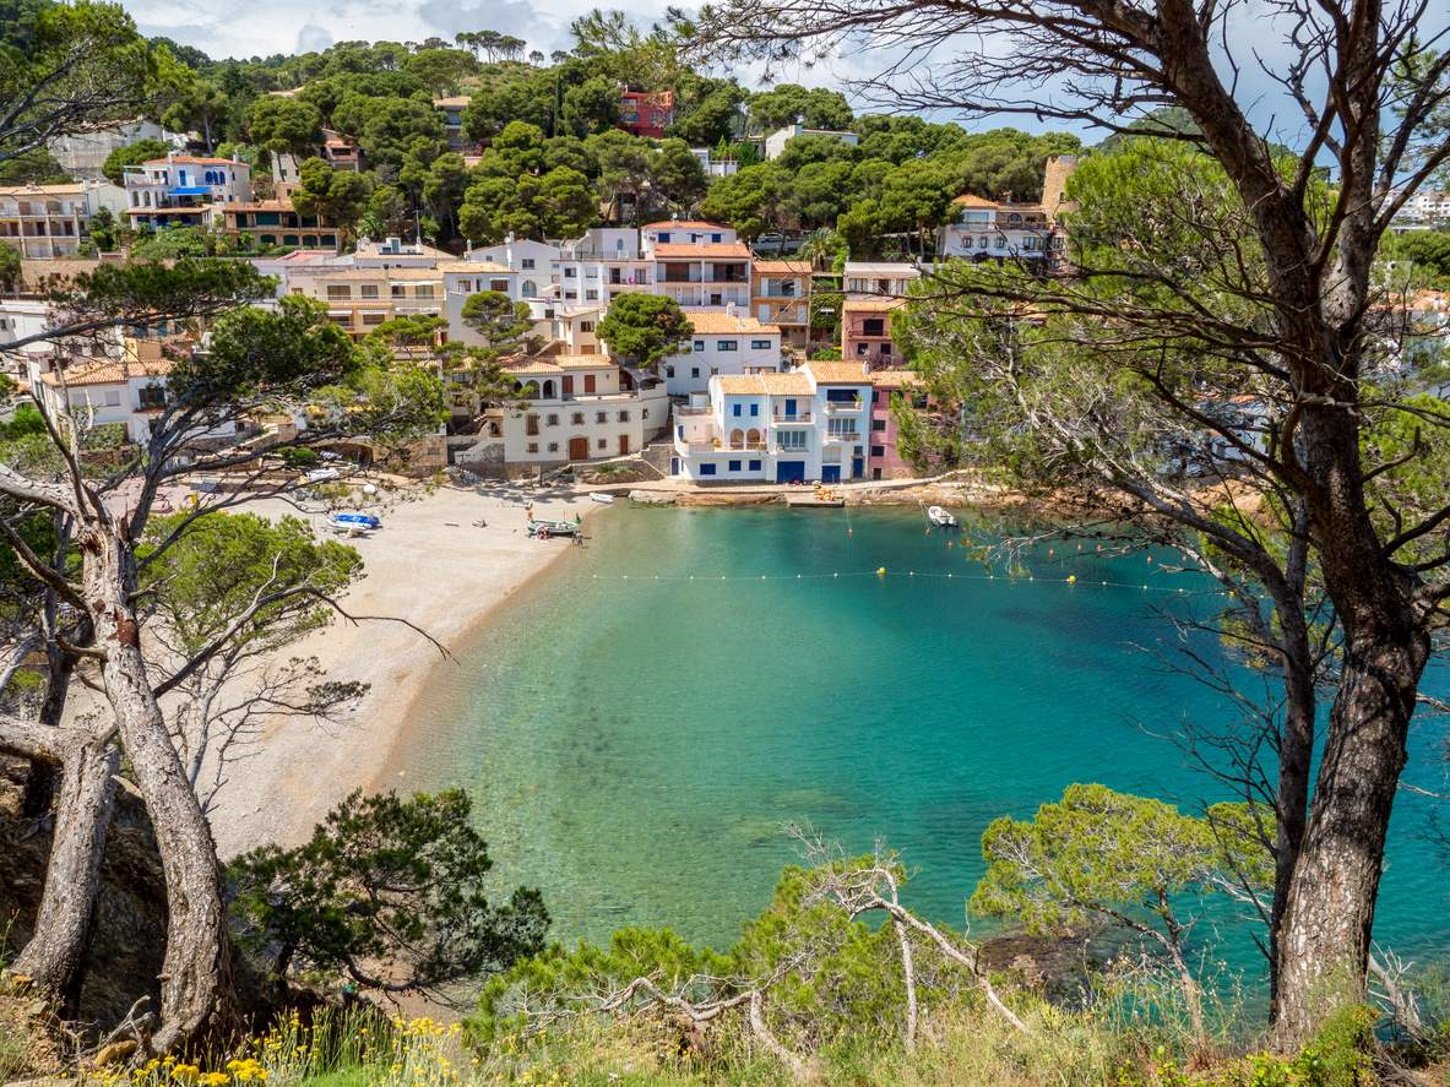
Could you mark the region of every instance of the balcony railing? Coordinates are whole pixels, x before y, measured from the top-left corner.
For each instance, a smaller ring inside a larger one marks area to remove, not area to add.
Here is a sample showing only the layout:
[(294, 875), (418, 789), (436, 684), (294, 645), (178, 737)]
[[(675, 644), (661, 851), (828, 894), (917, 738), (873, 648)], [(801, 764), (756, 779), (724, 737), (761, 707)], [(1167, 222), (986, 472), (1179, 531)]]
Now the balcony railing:
[(789, 425), (801, 423), (808, 424), (813, 421), (811, 409), (803, 409), (790, 414), (782, 411), (774, 412), (772, 418), (774, 423)]
[(860, 431), (850, 431), (848, 432), (828, 432), (825, 439), (828, 443), (859, 444), (862, 440)]
[(686, 416), (693, 416), (708, 415), (712, 413), (713, 408), (709, 406), (677, 405), (674, 410), (677, 415)]
[(861, 411), (865, 402), (861, 400), (847, 402), (841, 401), (827, 401), (825, 405), (825, 411), (828, 416), (846, 414), (853, 414)]
[(773, 447), (775, 452), (780, 453), (790, 453), (803, 454), (808, 451), (808, 446), (804, 444), (798, 445), (787, 445), (777, 442)]

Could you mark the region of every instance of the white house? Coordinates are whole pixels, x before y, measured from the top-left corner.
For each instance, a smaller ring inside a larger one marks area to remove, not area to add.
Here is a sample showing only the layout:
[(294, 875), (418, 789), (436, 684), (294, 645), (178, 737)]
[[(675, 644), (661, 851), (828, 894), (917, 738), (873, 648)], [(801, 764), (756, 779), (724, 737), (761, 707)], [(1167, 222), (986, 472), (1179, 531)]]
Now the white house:
[(512, 281), (516, 300), (548, 299), (557, 297), (557, 292), (551, 289), (558, 281), (562, 249), (559, 245), (528, 239), (518, 239), (511, 236), (500, 244), (472, 249), (465, 254), (465, 261), (504, 266), (515, 274)]
[(657, 245), (696, 245), (733, 244), (739, 242), (738, 231), (727, 225), (697, 220), (664, 220), (647, 224), (639, 229), (643, 247), (647, 254)]
[(436, 270), (442, 277), (444, 294), (443, 315), (448, 320), (448, 337), (470, 346), (482, 346), (485, 342), (462, 318), (462, 310), (469, 297), (483, 291), (495, 291), (507, 295), (511, 301), (518, 302), (517, 274), (506, 265), (487, 263), (476, 260), (463, 261), (451, 260), (437, 263)]
[(240, 160), (184, 155), (172, 153), (165, 158), (149, 160), (137, 166), (124, 168), (123, 180), (127, 198), (127, 213), (132, 227), (158, 229), (173, 225), (207, 227), (221, 220), (216, 210), (220, 205), (251, 202), (250, 165)]
[(666, 221), (650, 224), (641, 229), (645, 254), (654, 264), (655, 293), (672, 297), (684, 308), (722, 308), (732, 306), (748, 309), (750, 303), (752, 254), (733, 229), (722, 225), (696, 221)]
[(953, 217), (937, 231), (937, 252), (939, 256), (964, 258), (977, 261), (1009, 259), (1044, 263), (1049, 256), (1053, 235), (1051, 219), (1042, 205), (999, 203), (968, 194), (957, 197), (953, 203)]
[(641, 231), (631, 228), (595, 228), (578, 239), (562, 243), (556, 280), (558, 298), (567, 306), (607, 305), (620, 294), (630, 292), (652, 292), (656, 281), (654, 263), (642, 250)]
[(809, 128), (798, 122), (779, 129), (764, 138), (764, 157), (768, 160), (774, 160), (780, 157), (789, 141), (799, 136), (821, 136), (831, 138), (853, 147), (859, 143), (859, 138), (855, 132), (813, 128)]
[(671, 395), (682, 396), (705, 391), (712, 376), (753, 374), (779, 371), (782, 363), (781, 331), (778, 326), (761, 323), (758, 319), (728, 311), (721, 313), (704, 311), (687, 313), (693, 332), (689, 351), (669, 357), (663, 362), (661, 370)]
[(637, 453), (668, 426), (669, 400), (664, 385), (654, 376), (623, 368), (603, 354), (544, 354), (503, 368), (519, 384), (518, 398), (487, 413), (475, 444), (458, 452), (457, 463), (486, 475), (517, 475), (574, 462), (605, 459)]
[(416, 241), (408, 243), (399, 237), (390, 235), (379, 241), (364, 238), (359, 240), (351, 257), (352, 264), (360, 268), (433, 268), (441, 261), (451, 261), (457, 259), (446, 251)]
[(921, 269), (914, 264), (903, 262), (857, 262), (847, 261), (843, 269), (844, 291), (849, 296), (865, 296), (880, 295), (899, 298), (906, 296), (911, 283), (920, 277)]
[(813, 362), (795, 371), (711, 377), (707, 392), (692, 395), (687, 405), (675, 407), (671, 474), (702, 482), (837, 482), (866, 478), (873, 382), (861, 364), (840, 362)]
[(718, 159), (714, 157), (711, 148), (707, 147), (690, 148), (692, 154), (698, 159), (706, 176), (712, 178), (731, 176), (737, 172), (740, 164), (732, 157)]

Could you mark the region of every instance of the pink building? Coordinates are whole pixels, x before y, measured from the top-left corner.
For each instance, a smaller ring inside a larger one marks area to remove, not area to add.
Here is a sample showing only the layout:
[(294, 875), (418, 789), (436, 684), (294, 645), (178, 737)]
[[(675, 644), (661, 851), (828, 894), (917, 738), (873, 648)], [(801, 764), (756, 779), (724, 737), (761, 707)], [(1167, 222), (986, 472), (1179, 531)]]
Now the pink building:
[(870, 443), (868, 462), (869, 477), (874, 480), (908, 478), (915, 474), (911, 466), (900, 455), (897, 448), (898, 426), (890, 410), (893, 393), (912, 397), (921, 387), (921, 376), (908, 369), (876, 370), (870, 375), (873, 386), (870, 420)]
[(905, 298), (848, 298), (843, 303), (841, 321), (842, 344), (841, 351), (843, 360), (865, 362), (870, 370), (893, 368), (899, 365), (901, 356), (891, 339), (891, 318), (893, 311), (907, 304)]

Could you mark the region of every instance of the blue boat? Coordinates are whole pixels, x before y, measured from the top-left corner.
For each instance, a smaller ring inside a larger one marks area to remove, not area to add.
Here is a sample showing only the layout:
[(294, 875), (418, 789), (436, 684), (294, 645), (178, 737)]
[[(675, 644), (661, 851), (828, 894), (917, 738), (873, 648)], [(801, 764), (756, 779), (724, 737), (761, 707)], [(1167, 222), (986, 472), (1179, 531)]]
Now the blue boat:
[(377, 516), (354, 512), (340, 512), (331, 514), (330, 519), (331, 524), (339, 529), (358, 530), (376, 530), (382, 527), (382, 521)]

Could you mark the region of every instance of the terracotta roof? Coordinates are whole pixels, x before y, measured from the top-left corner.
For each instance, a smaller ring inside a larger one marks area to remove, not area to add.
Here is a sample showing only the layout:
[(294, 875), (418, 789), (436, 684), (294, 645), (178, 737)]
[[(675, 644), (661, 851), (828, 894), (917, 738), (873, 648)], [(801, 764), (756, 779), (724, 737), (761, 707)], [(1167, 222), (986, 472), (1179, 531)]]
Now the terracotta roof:
[(667, 220), (654, 222), (643, 226), (641, 230), (655, 230), (675, 228), (688, 229), (701, 229), (715, 231), (727, 231), (733, 229), (723, 224), (705, 221), (685, 220)]
[(887, 312), (901, 307), (907, 304), (906, 298), (870, 297), (868, 298), (846, 298), (843, 303), (843, 311), (876, 312)]
[(893, 389), (919, 386), (922, 382), (921, 376), (916, 371), (897, 369), (875, 371), (869, 375), (872, 384), (877, 387)]
[(954, 204), (967, 207), (986, 208), (995, 208), (999, 207), (998, 202), (987, 200), (973, 194), (964, 194), (957, 197), (953, 200)]
[(817, 384), (869, 384), (871, 380), (863, 363), (846, 361), (825, 361), (815, 360), (806, 364), (805, 369), (810, 371)]
[(0, 196), (13, 197), (29, 197), (51, 195), (57, 196), (68, 195), (81, 195), (86, 192), (86, 188), (82, 183), (74, 183), (42, 185), (32, 184), (13, 185), (0, 187)]
[(706, 312), (687, 312), (686, 316), (695, 332), (701, 334), (745, 333), (772, 334), (779, 335), (780, 331), (779, 326), (762, 324), (759, 320), (751, 316), (733, 315), (724, 312), (708, 311)]
[(754, 375), (763, 385), (766, 392), (772, 395), (809, 396), (813, 391), (810, 381), (806, 374), (800, 371)]
[(232, 203), (223, 205), (223, 212), (240, 211), (296, 211), (291, 201), (286, 199), (278, 200), (274, 199), (241, 203)]
[(467, 107), (471, 102), (471, 96), (453, 96), (451, 97), (437, 98), (433, 99), (434, 106), (438, 108), (458, 108)]
[(719, 258), (730, 258), (747, 261), (750, 257), (750, 249), (744, 243), (702, 243), (698, 244), (682, 243), (656, 244), (653, 248), (653, 256), (658, 259), (676, 259), (685, 258), (696, 259)]
[(311, 276), (323, 281), (336, 280), (383, 280), (400, 280), (441, 282), (441, 275), (435, 268), (427, 267), (359, 268), (343, 266), (302, 269), (298, 274)]
[(782, 260), (756, 260), (753, 266), (756, 275), (786, 275), (809, 276), (813, 270), (810, 262)]
[(437, 271), (452, 274), (480, 273), (485, 274), (514, 274), (512, 269), (505, 265), (491, 262), (477, 261), (449, 260), (438, 262), (435, 266)]
[(599, 369), (612, 368), (616, 365), (609, 356), (596, 353), (581, 353), (577, 354), (560, 354), (553, 359), (560, 369)]
[(503, 372), (513, 376), (522, 375), (543, 374), (556, 375), (562, 373), (561, 367), (551, 361), (535, 359), (526, 362), (515, 364), (501, 364), (500, 368)]
[(172, 360), (163, 357), (138, 361), (110, 361), (68, 369), (63, 375), (52, 371), (41, 375), (41, 381), (52, 387), (60, 387), (63, 376), (65, 385), (71, 388), (124, 383), (132, 378), (159, 377), (169, 374), (172, 368)]
[(176, 155), (169, 158), (163, 157), (146, 160), (143, 165), (154, 165), (170, 163), (178, 163), (202, 165), (217, 165), (248, 166), (248, 164), (239, 160), (214, 157), (205, 157)]

